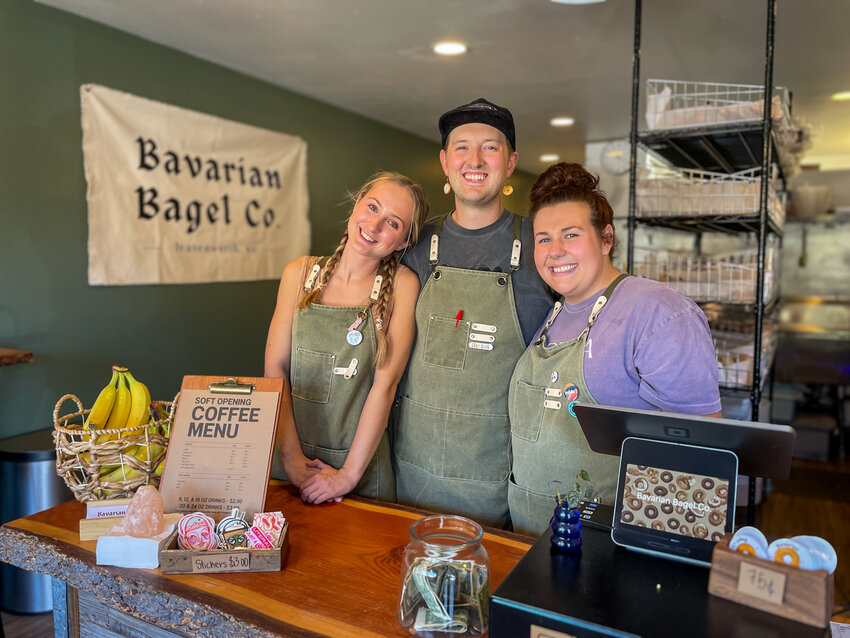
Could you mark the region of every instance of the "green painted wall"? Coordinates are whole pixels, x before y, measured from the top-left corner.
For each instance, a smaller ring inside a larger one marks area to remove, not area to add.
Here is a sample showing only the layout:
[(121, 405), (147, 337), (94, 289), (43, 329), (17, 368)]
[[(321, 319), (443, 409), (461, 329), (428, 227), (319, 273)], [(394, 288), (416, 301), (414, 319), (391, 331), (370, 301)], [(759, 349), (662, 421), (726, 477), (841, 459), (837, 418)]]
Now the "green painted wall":
[[(65, 393), (77, 394), (88, 408), (109, 378), (110, 365), (119, 362), (131, 368), (137, 378), (147, 383), (155, 399), (172, 399), (184, 374), (262, 375), (266, 332), (275, 301), (277, 281), (228, 284), (92, 287), (87, 284), (87, 214), (81, 144), (79, 85), (93, 83), (248, 124), (301, 136), (308, 143), (308, 172), (313, 253), (324, 254), (336, 246), (348, 211), (342, 203), (346, 192), (359, 186), (374, 170), (387, 169), (404, 172), (425, 186), (434, 212), (444, 212), (450, 201), (441, 191), (444, 180), (438, 161), (438, 144), (107, 27), (25, 0), (2, 0), (0, 7), (0, 346), (34, 351), (34, 363), (0, 368), (0, 438), (51, 426), (54, 404)], [(508, 204), (523, 213), (532, 176), (520, 173), (512, 181), (516, 189)], [(64, 404), (61, 414), (72, 411), (73, 404)], [(457, 104), (472, 99), (459, 93)]]

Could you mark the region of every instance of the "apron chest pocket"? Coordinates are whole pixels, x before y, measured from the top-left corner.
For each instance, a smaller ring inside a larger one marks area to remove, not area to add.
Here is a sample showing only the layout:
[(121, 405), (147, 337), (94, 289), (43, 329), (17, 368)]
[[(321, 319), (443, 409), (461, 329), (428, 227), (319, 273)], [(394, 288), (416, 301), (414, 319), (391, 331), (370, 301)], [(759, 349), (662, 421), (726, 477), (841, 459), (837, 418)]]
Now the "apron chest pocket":
[(335, 355), (296, 348), (292, 379), (292, 396), (305, 400), (320, 403), (327, 403), (329, 399), (330, 388), (334, 364)]
[(454, 318), (432, 316), (429, 319), (428, 327), (425, 339), (424, 356), (424, 362), (432, 365), (460, 370), (464, 368), (470, 325), (470, 321), (458, 321)]
[(532, 385), (520, 380), (515, 380), (509, 389), (509, 410), (512, 434), (523, 439), (533, 442), (538, 440), (544, 415), (545, 387)]

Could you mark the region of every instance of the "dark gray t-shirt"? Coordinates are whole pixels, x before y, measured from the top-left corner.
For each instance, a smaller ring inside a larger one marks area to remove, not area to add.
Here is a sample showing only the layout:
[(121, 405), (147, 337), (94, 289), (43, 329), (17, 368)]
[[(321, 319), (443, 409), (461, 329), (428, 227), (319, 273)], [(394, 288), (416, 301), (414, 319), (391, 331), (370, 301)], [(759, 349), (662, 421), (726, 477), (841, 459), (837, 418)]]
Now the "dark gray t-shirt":
[[(466, 229), (455, 223), (449, 215), (445, 220), (440, 233), (438, 265), (476, 270), (508, 272), (513, 241), (513, 214), (505, 209), (499, 219), (489, 226), (478, 229)], [(533, 258), (534, 249), (531, 223), (525, 216), (522, 220), (521, 237), (522, 247), (519, 270), (514, 273), (511, 278), (518, 319), (526, 345), (528, 345), (556, 299), (537, 273)], [(433, 218), (427, 221), (416, 245), (405, 253), (402, 262), (418, 274), (422, 289), (433, 271), (429, 261), (430, 244), (437, 218)]]

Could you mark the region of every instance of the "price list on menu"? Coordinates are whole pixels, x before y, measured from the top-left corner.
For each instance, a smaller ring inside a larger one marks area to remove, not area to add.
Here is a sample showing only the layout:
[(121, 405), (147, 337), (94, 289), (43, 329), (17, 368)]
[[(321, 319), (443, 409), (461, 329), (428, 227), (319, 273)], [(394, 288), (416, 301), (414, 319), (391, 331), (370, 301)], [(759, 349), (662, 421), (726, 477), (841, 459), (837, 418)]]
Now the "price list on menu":
[(248, 512), (262, 512), (270, 468), (282, 389), (281, 379), (245, 379), (225, 381), (223, 377), (185, 377), (172, 427), (166, 462), (160, 488), (166, 512), (188, 513), (198, 511), (214, 514), (227, 514), (235, 507)]

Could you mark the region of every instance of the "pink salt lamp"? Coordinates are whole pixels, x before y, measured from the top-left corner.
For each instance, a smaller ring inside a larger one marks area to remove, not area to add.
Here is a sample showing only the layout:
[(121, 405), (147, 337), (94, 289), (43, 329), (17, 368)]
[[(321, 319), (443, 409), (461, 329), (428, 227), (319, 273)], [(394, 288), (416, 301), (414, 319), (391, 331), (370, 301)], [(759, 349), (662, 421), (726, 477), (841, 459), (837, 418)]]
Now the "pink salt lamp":
[(124, 530), (127, 535), (139, 538), (153, 538), (162, 532), (164, 527), (164, 509), (162, 499), (157, 489), (150, 485), (142, 485), (136, 492), (128, 505), (124, 519)]

